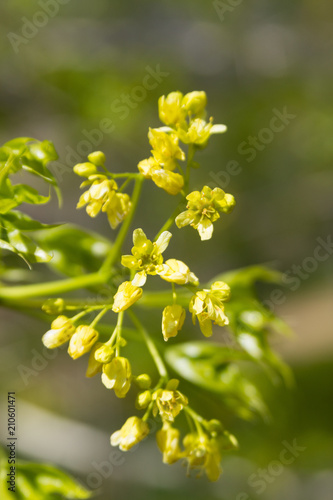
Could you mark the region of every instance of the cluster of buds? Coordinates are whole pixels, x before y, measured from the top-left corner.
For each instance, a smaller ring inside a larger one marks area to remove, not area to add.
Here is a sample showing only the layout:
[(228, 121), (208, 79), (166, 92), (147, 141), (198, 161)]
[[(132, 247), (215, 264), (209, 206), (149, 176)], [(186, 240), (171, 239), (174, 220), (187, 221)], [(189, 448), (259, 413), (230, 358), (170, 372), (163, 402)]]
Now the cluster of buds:
[(60, 315), (51, 323), (51, 329), (44, 334), (42, 338), (42, 341), (45, 346), (50, 349), (59, 347), (69, 341), (68, 353), (74, 360), (89, 352), (98, 339), (99, 333), (93, 328), (86, 325), (80, 325), (76, 327), (74, 326), (75, 319)]
[[(112, 229), (116, 229), (120, 223), (124, 220), (129, 213), (132, 205), (129, 195), (125, 193), (118, 192), (118, 185), (114, 179), (110, 179), (104, 165), (105, 161), (105, 155), (101, 152), (93, 152), (88, 157), (89, 162), (78, 164), (74, 167), (74, 171), (77, 175), (88, 178), (81, 184), (81, 188), (89, 186), (89, 189), (82, 194), (76, 208), (81, 208), (85, 206), (87, 214), (91, 217), (96, 217), (101, 211), (106, 213), (109, 222)], [(99, 166), (104, 167), (106, 173), (101, 174), (98, 170)]]
[[(226, 125), (213, 125), (213, 120), (205, 121), (207, 100), (205, 92), (201, 91), (195, 91), (184, 95), (177, 91), (161, 97), (159, 101), (159, 119), (167, 126), (154, 129), (149, 128), (148, 138), (152, 148), (150, 157), (139, 162), (138, 168), (142, 175), (148, 179), (152, 179), (155, 184), (171, 195), (175, 195), (182, 191), (185, 181), (179, 161), (185, 161), (185, 154), (179, 145), (179, 141), (197, 148), (203, 148), (207, 145), (209, 137), (216, 133), (222, 133), (226, 131)], [(180, 173), (173, 171), (178, 168)]]

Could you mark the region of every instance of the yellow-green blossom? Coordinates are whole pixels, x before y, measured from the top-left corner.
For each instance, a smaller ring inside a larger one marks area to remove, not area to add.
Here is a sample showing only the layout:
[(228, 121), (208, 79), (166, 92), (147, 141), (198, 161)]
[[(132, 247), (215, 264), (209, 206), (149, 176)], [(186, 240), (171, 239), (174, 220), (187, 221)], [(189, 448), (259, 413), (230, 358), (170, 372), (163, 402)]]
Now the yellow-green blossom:
[(162, 271), (163, 258), (162, 254), (168, 246), (172, 234), (165, 230), (159, 237), (156, 242), (149, 241), (141, 228), (139, 228), (133, 231), (133, 240), (132, 255), (123, 255), (121, 261), (122, 265), (137, 272), (132, 282), (132, 285), (137, 286), (143, 286), (145, 283), (147, 278), (147, 274), (155, 275)]
[(131, 367), (128, 359), (121, 357), (113, 358), (111, 362), (103, 365), (102, 382), (108, 389), (114, 389), (115, 393), (118, 398), (124, 398), (129, 390), (131, 385)]
[(230, 322), (224, 312), (224, 306), (223, 301), (227, 301), (230, 296), (230, 288), (226, 283), (219, 281), (212, 283), (211, 288), (198, 291), (191, 299), (189, 306), (189, 310), (192, 314), (193, 323), (195, 324), (196, 316), (198, 319), (201, 331), (206, 337), (210, 337), (212, 334), (212, 322), (220, 326), (225, 326)]
[(111, 446), (119, 446), (120, 450), (127, 451), (135, 445), (144, 439), (149, 433), (149, 428), (147, 423), (141, 419), (135, 416), (134, 416), (127, 419), (127, 420), (121, 429), (115, 432), (111, 436)]
[(207, 105), (207, 97), (205, 91), (193, 91), (188, 93), (183, 97), (182, 102), (182, 106), (191, 117), (200, 118), (204, 118), (206, 113), (205, 109)]
[(170, 338), (176, 336), (181, 329), (184, 323), (186, 314), (184, 308), (177, 304), (173, 304), (165, 307), (163, 311), (162, 320), (162, 331), (165, 342)]
[[(88, 190), (82, 194), (77, 205), (77, 209), (86, 206), (86, 210), (89, 216), (96, 217), (99, 213), (101, 211), (106, 213), (112, 229), (115, 229), (126, 217), (130, 211), (132, 204), (129, 195), (125, 193), (117, 193), (118, 187), (117, 183), (113, 180), (108, 179), (105, 175), (99, 174), (94, 175), (89, 175), (88, 180), (82, 183), (81, 188), (90, 185)], [(95, 165), (89, 164), (84, 164), (76, 166), (82, 168), (82, 165)]]
[(226, 132), (227, 128), (225, 125), (219, 124), (213, 125), (212, 118), (207, 122), (201, 118), (196, 118), (188, 124), (185, 122), (182, 126), (177, 129), (177, 133), (179, 138), (183, 143), (188, 144), (193, 144), (201, 148), (205, 147), (211, 135)]
[(159, 413), (162, 419), (166, 421), (173, 422), (175, 418), (180, 412), (188, 403), (187, 397), (177, 390), (178, 382), (174, 378), (168, 382), (165, 389), (159, 389), (154, 392), (152, 396), (152, 399), (155, 403), (153, 410), (154, 417)]
[(184, 121), (186, 117), (186, 110), (183, 104), (183, 94), (177, 90), (176, 92), (172, 92), (165, 96), (164, 95), (160, 97), (158, 102), (159, 116), (160, 120), (165, 124), (169, 126), (175, 126)]
[(125, 219), (131, 210), (132, 204), (130, 197), (127, 193), (119, 193), (112, 191), (102, 207), (102, 211), (106, 212), (110, 225), (112, 229), (116, 229), (119, 224)]
[(218, 441), (214, 438), (210, 438), (205, 434), (192, 433), (185, 436), (183, 443), (185, 448), (185, 452), (184, 454), (188, 463), (188, 468), (205, 472), (210, 481), (217, 481), (222, 471), (220, 464), (222, 458)]
[(141, 298), (142, 294), (142, 290), (139, 286), (134, 286), (130, 281), (126, 281), (121, 284), (118, 288), (117, 292), (114, 296), (114, 301), (112, 309), (114, 312), (118, 313), (125, 310)]
[(85, 325), (78, 326), (70, 340), (68, 351), (69, 355), (74, 359), (76, 359), (81, 356), (90, 351), (90, 350), (97, 340), (99, 335), (97, 331), (93, 328), (89, 326)]
[(169, 422), (164, 422), (161, 430), (157, 431), (156, 436), (157, 444), (159, 448), (163, 455), (163, 463), (168, 464), (172, 464), (178, 461), (182, 457), (182, 453), (179, 445), (180, 433), (178, 429), (172, 427)]
[(98, 174), (89, 176), (88, 180), (82, 183), (80, 187), (84, 187), (90, 185), (89, 189), (82, 194), (77, 205), (77, 209), (86, 206), (87, 214), (92, 217), (96, 217), (110, 197), (118, 188), (117, 184), (114, 180), (110, 180), (104, 175)]
[(152, 398), (151, 391), (149, 390), (145, 390), (137, 395), (136, 401), (135, 405), (137, 409), (145, 409), (150, 403)]
[(44, 334), (42, 338), (42, 341), (45, 346), (50, 349), (58, 347), (67, 342), (71, 338), (75, 331), (75, 327), (69, 318), (65, 316), (61, 315), (54, 320), (51, 325), (51, 329)]
[(84, 162), (86, 163), (82, 163), (75, 165), (73, 169), (76, 174), (83, 177), (87, 177), (88, 178), (89, 176), (97, 174), (97, 169), (95, 164), (88, 162)]
[(181, 228), (187, 225), (190, 225), (197, 229), (202, 241), (203, 240), (209, 240), (212, 236), (214, 227), (213, 224), (220, 216), (219, 212), (230, 213), (234, 207), (235, 203), (234, 197), (230, 194), (225, 193), (222, 189), (218, 188), (211, 189), (210, 187), (204, 186), (201, 192), (195, 191), (189, 194), (186, 198), (188, 201), (187, 210), (178, 215), (175, 221), (177, 226)]
[(167, 133), (158, 129), (150, 129), (148, 136), (151, 144), (153, 148), (151, 157), (138, 163), (138, 169), (145, 178), (152, 179), (155, 184), (170, 194), (175, 195), (180, 192), (184, 185), (184, 181), (183, 176), (173, 171), (178, 165), (177, 160), (185, 160), (185, 155), (178, 145), (178, 136), (173, 133)]
[(191, 272), (187, 265), (183, 262), (175, 259), (168, 259), (163, 265), (161, 270), (159, 272), (160, 277), (166, 281), (174, 283), (181, 285), (189, 284), (198, 285), (199, 281), (195, 274)]
[(179, 140), (177, 135), (173, 133), (167, 133), (163, 131), (158, 129), (154, 129), (150, 128), (148, 135), (149, 141), (152, 147), (153, 148), (151, 152), (154, 158), (158, 165), (166, 170), (174, 170), (177, 166), (177, 160), (185, 161), (185, 154), (179, 146)]

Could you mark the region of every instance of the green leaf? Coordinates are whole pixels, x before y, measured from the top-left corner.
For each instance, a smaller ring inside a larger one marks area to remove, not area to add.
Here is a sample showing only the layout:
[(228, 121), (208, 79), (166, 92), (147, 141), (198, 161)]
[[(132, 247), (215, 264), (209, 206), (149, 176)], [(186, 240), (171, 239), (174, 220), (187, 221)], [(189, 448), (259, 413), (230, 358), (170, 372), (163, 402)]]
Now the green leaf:
[(54, 268), (61, 273), (67, 276), (76, 276), (88, 272), (94, 272), (99, 269), (108, 252), (110, 251), (112, 246), (108, 240), (95, 233), (84, 230), (72, 225), (66, 224), (66, 225), (37, 235), (36, 239), (46, 250), (52, 252), (54, 256), (50, 264)]
[(222, 274), (215, 278), (214, 281), (219, 280), (225, 281), (231, 287), (231, 298), (229, 302), (225, 304), (225, 310), (229, 320), (229, 329), (233, 332), (235, 340), (244, 351), (255, 361), (262, 365), (267, 371), (267, 372), (275, 384), (282, 379), (288, 387), (293, 385), (293, 379), (292, 374), (288, 366), (274, 353), (269, 344), (268, 340), (272, 331), (284, 334), (290, 335), (292, 330), (279, 318), (259, 301), (255, 284), (259, 281), (273, 283), (281, 283), (282, 274), (276, 271), (263, 266), (252, 266)]
[(35, 231), (49, 229), (61, 226), (63, 224), (53, 224), (51, 225), (42, 223), (31, 218), (27, 215), (19, 211), (12, 211), (1, 217), (6, 227), (11, 226), (9, 227), (15, 228), (21, 231)]
[(39, 141), (32, 138), (25, 137), (21, 138), (17, 138), (7, 142), (0, 149), (0, 191), (1, 189), (1, 163), (7, 162), (10, 160), (11, 165), (4, 174), (6, 176), (17, 171), (22, 168), (27, 171), (42, 178), (45, 181), (53, 186), (59, 199), (59, 203), (61, 203), (61, 195), (60, 190), (57, 184), (57, 180), (47, 167), (50, 162), (56, 160), (58, 156), (52, 142), (46, 140), (44, 141)]
[(253, 383), (248, 380), (245, 369), (245, 362), (251, 359), (247, 353), (219, 345), (200, 341), (201, 342), (189, 342), (168, 347), (165, 352), (165, 356), (168, 363), (181, 377), (197, 386), (220, 395), (227, 406), (231, 408), (242, 418), (249, 419), (253, 418), (254, 414), (258, 414), (265, 418), (268, 418), (268, 411), (264, 403), (258, 390)]
[(7, 233), (9, 242), (14, 248), (16, 253), (27, 261), (31, 263), (38, 262), (48, 262), (52, 259), (52, 255), (48, 254), (31, 239), (22, 233), (18, 230), (14, 230)]
[(50, 199), (50, 195), (46, 197), (39, 194), (37, 190), (27, 185), (23, 184), (18, 184), (13, 186), (13, 190), (15, 198), (19, 204), (23, 203), (36, 204), (42, 204), (47, 203)]
[(16, 493), (9, 492), (6, 486), (8, 467), (4, 458), (0, 463), (0, 486), (1, 500), (19, 499), (30, 500), (40, 500), (75, 499), (80, 500), (91, 498), (92, 493), (82, 486), (74, 479), (69, 475), (53, 466), (45, 464), (29, 463), (21, 461), (17, 461), (16, 466)]

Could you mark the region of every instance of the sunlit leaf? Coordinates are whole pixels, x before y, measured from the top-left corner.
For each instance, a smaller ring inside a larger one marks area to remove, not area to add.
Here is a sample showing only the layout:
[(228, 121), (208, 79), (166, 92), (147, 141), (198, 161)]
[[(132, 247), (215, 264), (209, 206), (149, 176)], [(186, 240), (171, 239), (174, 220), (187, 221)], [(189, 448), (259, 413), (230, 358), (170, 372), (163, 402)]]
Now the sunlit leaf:
[(248, 380), (244, 367), (244, 362), (252, 359), (246, 352), (203, 341), (204, 342), (190, 342), (169, 347), (165, 350), (165, 356), (168, 363), (180, 376), (192, 383), (206, 390), (219, 394), (227, 406), (232, 408), (240, 417), (248, 419), (252, 418), (255, 414), (259, 414), (265, 418), (268, 416), (268, 411), (264, 403), (258, 390), (253, 383)]
[(84, 230), (72, 225), (66, 224), (67, 225), (39, 234), (37, 237), (38, 242), (48, 251), (52, 252), (53, 258), (50, 265), (58, 271), (68, 276), (76, 276), (88, 272), (93, 272), (98, 270), (105, 257), (110, 250), (112, 246), (108, 240), (95, 233)]

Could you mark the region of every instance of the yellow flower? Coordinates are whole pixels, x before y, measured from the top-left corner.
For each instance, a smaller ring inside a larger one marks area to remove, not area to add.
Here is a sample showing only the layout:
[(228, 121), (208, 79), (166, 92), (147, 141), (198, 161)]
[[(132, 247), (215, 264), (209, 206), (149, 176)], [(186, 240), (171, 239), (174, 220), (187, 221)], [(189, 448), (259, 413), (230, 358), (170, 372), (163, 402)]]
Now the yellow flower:
[(150, 403), (152, 398), (150, 390), (145, 390), (137, 395), (136, 401), (135, 405), (137, 409), (145, 409)]
[(97, 340), (99, 335), (97, 331), (89, 326), (81, 325), (77, 327), (75, 332), (71, 338), (68, 349), (68, 353), (74, 360), (81, 356), (90, 351), (92, 347)]
[(138, 164), (138, 168), (140, 172), (144, 177), (148, 179), (152, 179), (155, 184), (159, 187), (163, 189), (167, 192), (172, 195), (176, 195), (180, 192), (184, 185), (184, 181), (183, 176), (177, 173), (161, 168), (153, 157), (143, 160)]
[(172, 427), (168, 422), (164, 422), (162, 429), (157, 432), (156, 435), (157, 444), (160, 450), (163, 454), (163, 463), (168, 464), (172, 464), (179, 460), (182, 456), (179, 444), (180, 433), (178, 429)]
[(147, 423), (141, 419), (135, 416), (128, 418), (127, 420), (121, 429), (113, 433), (111, 437), (111, 446), (119, 446), (120, 450), (127, 451), (135, 445), (144, 439), (149, 433), (149, 428)]
[(51, 330), (47, 331), (42, 337), (42, 341), (45, 346), (50, 349), (58, 347), (67, 342), (75, 332), (75, 327), (69, 318), (65, 316), (61, 315), (54, 320), (51, 325)]
[(183, 99), (183, 94), (177, 90), (176, 92), (172, 92), (165, 96), (164, 95), (160, 97), (158, 102), (159, 116), (160, 120), (165, 124), (170, 126), (174, 126), (184, 121), (186, 117), (186, 111), (182, 105)]
[(114, 356), (114, 350), (111, 346), (106, 343), (100, 343), (97, 349), (95, 349), (94, 356), (96, 361), (103, 364), (108, 363), (110, 363), (112, 359)]
[(170, 338), (176, 336), (181, 329), (184, 323), (186, 314), (185, 310), (180, 305), (174, 304), (165, 307), (163, 311), (162, 320), (162, 331), (165, 342)]
[(115, 393), (118, 398), (124, 398), (129, 390), (131, 383), (131, 367), (128, 359), (121, 357), (113, 358), (111, 362), (103, 365), (102, 383), (109, 389), (114, 389)]
[(175, 283), (181, 285), (189, 284), (198, 285), (199, 281), (195, 274), (191, 272), (187, 265), (183, 262), (175, 259), (169, 259), (163, 264), (162, 268), (159, 272), (160, 277), (166, 281)]
[(123, 255), (121, 261), (122, 265), (138, 272), (131, 283), (136, 287), (145, 285), (147, 274), (154, 275), (158, 274), (159, 271), (162, 271), (163, 258), (162, 254), (168, 246), (172, 234), (165, 230), (158, 238), (156, 242), (149, 241), (141, 228), (139, 228), (133, 231), (133, 240), (132, 255)]
[(118, 313), (125, 310), (138, 300), (139, 300), (142, 295), (142, 289), (138, 287), (133, 285), (130, 281), (126, 281), (121, 284), (118, 288), (117, 292), (114, 296), (114, 301), (112, 309), (114, 312)]
[(87, 162), (79, 164), (75, 165), (73, 169), (76, 174), (83, 177), (88, 177), (97, 173), (97, 169), (95, 164), (88, 162)]
[(96, 342), (92, 348), (90, 354), (88, 362), (88, 365), (86, 373), (86, 377), (87, 377), (91, 378), (103, 370), (102, 369), (103, 363), (102, 363), (97, 360), (96, 361), (95, 355), (96, 351), (102, 346), (105, 344), (98, 342)]
[(207, 97), (205, 91), (192, 91), (184, 96), (182, 102), (182, 106), (186, 111), (189, 114), (193, 117), (200, 118), (204, 118), (205, 114), (205, 109), (207, 105)]
[(210, 438), (205, 434), (192, 433), (185, 436), (183, 442), (185, 449), (185, 456), (187, 460), (189, 469), (199, 469), (200, 471), (204, 470), (207, 476), (210, 481), (217, 481), (222, 471), (220, 464), (221, 460), (221, 453), (216, 438)]
[(221, 124), (213, 125), (212, 118), (207, 122), (201, 118), (195, 118), (193, 121), (192, 119), (188, 125), (185, 121), (184, 124), (177, 129), (177, 134), (179, 138), (183, 143), (188, 144), (194, 144), (200, 148), (205, 148), (211, 135), (226, 132), (227, 128), (226, 126)]
[(173, 195), (177, 195), (182, 189), (184, 185), (184, 181), (183, 176), (177, 173), (167, 170), (159, 169), (152, 172), (152, 179), (155, 184), (159, 187), (163, 189), (169, 194)]
[(150, 128), (148, 135), (149, 141), (153, 149), (151, 151), (154, 158), (158, 165), (166, 170), (174, 170), (177, 166), (177, 159), (183, 161), (185, 160), (185, 153), (181, 149), (178, 144), (179, 140), (177, 135), (173, 133), (167, 133), (158, 129), (154, 129)]
[(132, 205), (129, 195), (125, 193), (119, 193), (112, 191), (103, 206), (102, 211), (106, 213), (110, 224), (112, 229), (116, 229), (119, 224), (124, 220), (129, 213), (131, 209)]
[(173, 422), (175, 418), (180, 412), (188, 403), (187, 397), (177, 390), (178, 380), (173, 379), (168, 382), (165, 389), (159, 389), (154, 392), (152, 396), (152, 399), (155, 403), (153, 410), (154, 417), (159, 413), (162, 419), (166, 421)]
[(77, 209), (87, 205), (86, 208), (87, 214), (91, 217), (96, 217), (110, 197), (118, 188), (117, 183), (113, 180), (109, 180), (106, 176), (102, 175), (90, 175), (88, 180), (82, 183), (81, 187), (91, 184), (89, 190), (82, 194), (77, 205)]
[(175, 220), (177, 226), (181, 228), (187, 225), (190, 225), (197, 229), (202, 241), (203, 240), (209, 240), (212, 236), (214, 227), (213, 223), (220, 217), (219, 212), (230, 213), (234, 207), (235, 203), (234, 197), (230, 194), (225, 193), (222, 189), (218, 188), (212, 189), (205, 185), (201, 191), (195, 191), (189, 194), (186, 198), (188, 201), (187, 210), (179, 214)]
[(196, 316), (198, 319), (201, 331), (207, 337), (212, 336), (212, 322), (220, 326), (225, 326), (230, 322), (224, 312), (224, 306), (223, 301), (229, 300), (230, 294), (230, 288), (226, 283), (219, 281), (212, 284), (210, 289), (199, 290), (191, 299), (189, 306), (189, 310), (192, 314), (193, 323), (195, 324)]

